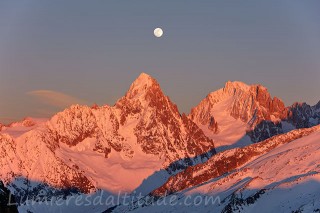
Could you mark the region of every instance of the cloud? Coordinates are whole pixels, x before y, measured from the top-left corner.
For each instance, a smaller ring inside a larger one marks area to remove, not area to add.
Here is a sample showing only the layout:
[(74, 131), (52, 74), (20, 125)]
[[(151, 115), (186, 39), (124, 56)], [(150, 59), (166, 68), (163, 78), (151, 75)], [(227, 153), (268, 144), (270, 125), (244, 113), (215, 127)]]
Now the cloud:
[(87, 104), (89, 103), (85, 100), (80, 99), (63, 93), (55, 91), (49, 90), (33, 90), (35, 91), (31, 91), (27, 92), (27, 94), (34, 97), (44, 104), (52, 106), (61, 108), (65, 108), (73, 104)]

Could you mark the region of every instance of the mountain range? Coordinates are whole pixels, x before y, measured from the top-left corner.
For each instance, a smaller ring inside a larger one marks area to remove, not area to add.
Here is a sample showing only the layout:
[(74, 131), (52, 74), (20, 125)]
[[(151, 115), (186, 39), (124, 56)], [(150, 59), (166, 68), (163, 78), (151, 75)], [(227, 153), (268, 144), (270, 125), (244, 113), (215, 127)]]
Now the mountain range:
[[(209, 208), (222, 212), (254, 211), (264, 205), (270, 205), (270, 210), (279, 208), (299, 211), (320, 210), (319, 194), (315, 189), (319, 188), (319, 160), (316, 153), (319, 148), (317, 142), (320, 136), (320, 102), (314, 106), (303, 103), (296, 103), (286, 107), (281, 99), (272, 96), (263, 85), (248, 85), (242, 82), (227, 82), (224, 87), (207, 95), (188, 115), (179, 113), (177, 106), (162, 91), (158, 82), (148, 74), (142, 73), (131, 85), (127, 93), (112, 106), (88, 106), (74, 105), (48, 119), (29, 118), (7, 125), (0, 124), (0, 178), (10, 190), (18, 201), (20, 212), (58, 212), (104, 212), (144, 212), (197, 211), (200, 206), (192, 205), (182, 208), (178, 206), (158, 206), (149, 204), (175, 195), (183, 199), (189, 195), (214, 196), (221, 198), (220, 205), (201, 206), (201, 212), (207, 212)], [(59, 196), (63, 196), (65, 200), (70, 196), (95, 195), (102, 191), (108, 196), (115, 196), (119, 193), (141, 193), (143, 206), (135, 204), (129, 205), (75, 206), (52, 206), (48, 209), (38, 201), (31, 205), (25, 205), (39, 195), (48, 197), (52, 200)], [(289, 190), (293, 191), (290, 199), (278, 199)], [(313, 190), (297, 202), (291, 199), (297, 199), (309, 190)]]

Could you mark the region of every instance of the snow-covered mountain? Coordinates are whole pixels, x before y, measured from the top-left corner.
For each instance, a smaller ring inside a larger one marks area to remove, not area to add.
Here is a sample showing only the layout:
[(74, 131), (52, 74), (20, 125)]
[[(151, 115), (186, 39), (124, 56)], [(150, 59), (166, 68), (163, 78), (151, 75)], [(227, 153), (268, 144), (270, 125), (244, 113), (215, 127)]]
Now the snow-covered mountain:
[[(74, 105), (48, 119), (27, 118), (9, 125), (0, 125), (0, 178), (19, 200), (26, 201), (26, 197), (42, 194), (53, 199), (58, 196), (68, 197), (85, 195), (93, 198), (98, 197), (101, 191), (107, 196), (115, 196), (119, 193), (141, 193), (148, 196), (142, 199), (150, 200), (179, 195), (182, 199), (191, 193), (199, 194), (204, 197), (211, 195), (223, 197), (223, 205), (215, 206), (219, 211), (230, 212), (236, 209), (246, 208), (266, 192), (284, 181), (280, 178), (288, 178), (289, 182), (296, 177), (316, 171), (310, 160), (298, 168), (289, 168), (292, 158), (297, 165), (299, 157), (313, 150), (308, 145), (306, 149), (299, 146), (306, 140), (313, 144), (319, 137), (319, 126), (314, 126), (320, 123), (320, 102), (313, 106), (298, 102), (287, 108), (280, 99), (271, 96), (266, 88), (260, 85), (250, 85), (240, 82), (227, 82), (223, 88), (211, 93), (194, 108), (189, 115), (180, 114), (177, 107), (162, 91), (157, 81), (143, 72), (132, 84), (125, 95), (112, 106), (88, 106)], [(50, 209), (51, 212), (102, 212), (109, 205), (97, 207), (64, 206)], [(157, 212), (177, 211), (168, 206), (168, 209), (134, 206), (116, 206), (113, 212), (143, 211), (148, 210)], [(280, 155), (286, 163), (267, 163), (268, 159), (274, 159), (269, 154), (283, 149), (280, 147), (290, 147), (284, 151), (293, 155)], [(30, 207), (25, 205), (19, 207), (22, 212), (41, 212), (50, 210), (39, 203)], [(242, 188), (258, 181), (257, 191)], [(291, 173), (286, 176), (276, 176), (282, 172), (281, 168), (286, 168)], [(267, 169), (279, 173), (266, 174)], [(246, 191), (247, 198), (237, 191)], [(190, 206), (191, 210), (197, 211), (196, 206)], [(180, 208), (180, 212), (186, 212), (187, 208)], [(266, 167), (260, 166), (260, 162), (265, 162)], [(292, 147), (287, 144), (297, 144)], [(314, 144), (311, 147), (318, 147)]]
[(320, 103), (312, 107), (304, 103), (296, 103), (289, 107), (285, 106), (282, 100), (276, 97), (272, 98), (266, 87), (258, 84), (254, 85), (248, 85), (242, 82), (237, 81), (233, 82), (228, 81), (224, 87), (207, 95), (197, 106), (192, 109), (189, 116), (205, 133), (209, 138), (213, 139), (218, 150), (224, 150), (231, 147), (239, 147), (244, 145), (248, 145), (252, 142), (262, 141), (275, 135), (287, 132), (296, 128), (301, 128), (310, 127), (319, 124), (320, 114)]
[(294, 130), (288, 133), (278, 135), (264, 141), (246, 147), (227, 150), (219, 153), (210, 158), (207, 162), (193, 166), (173, 176), (163, 185), (144, 198), (130, 206), (119, 206), (113, 209), (112, 212), (230, 212), (318, 212), (320, 207), (320, 156), (320, 125), (310, 128)]
[(267, 89), (261, 85), (248, 85), (244, 83), (240, 82), (232, 82), (228, 81), (223, 88), (211, 93), (197, 106), (191, 110), (190, 117), (199, 124), (206, 125), (210, 124), (210, 119), (216, 111), (211, 109), (217, 104), (221, 102), (228, 102), (224, 109), (229, 112), (231, 116), (244, 122), (248, 122), (249, 125), (254, 126), (264, 120), (270, 120), (275, 121), (279, 120), (286, 118), (287, 110), (284, 104), (281, 100), (276, 97), (272, 98)]
[[(57, 114), (47, 121), (29, 118), (2, 128), (0, 135), (0, 163), (2, 167), (0, 178), (7, 183), (11, 183), (12, 188), (19, 192), (19, 186), (25, 182), (31, 181), (57, 188), (75, 188), (81, 192), (87, 193), (102, 189), (112, 193), (125, 192), (130, 192), (137, 188), (147, 178), (157, 171), (165, 170), (168, 175), (195, 164), (205, 161), (215, 153), (213, 141), (206, 136), (199, 127), (185, 115), (180, 115), (176, 105), (172, 103), (168, 97), (164, 95), (157, 81), (143, 72), (132, 84), (125, 96), (119, 99), (114, 106), (96, 106), (92, 107), (75, 105)], [(35, 183), (32, 188), (41, 188)], [(21, 182), (21, 178), (26, 180)]]

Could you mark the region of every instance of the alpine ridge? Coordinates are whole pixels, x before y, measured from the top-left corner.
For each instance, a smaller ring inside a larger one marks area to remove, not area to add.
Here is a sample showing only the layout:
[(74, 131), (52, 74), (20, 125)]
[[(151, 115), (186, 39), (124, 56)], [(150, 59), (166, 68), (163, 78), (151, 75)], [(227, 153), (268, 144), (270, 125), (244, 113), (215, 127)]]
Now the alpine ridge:
[[(3, 168), (0, 173), (0, 178), (17, 190), (16, 183), (26, 180), (36, 181), (42, 184), (62, 189), (69, 189), (74, 188), (84, 193), (89, 193), (101, 189), (114, 193), (121, 191), (131, 191), (138, 187), (144, 180), (158, 170), (165, 170), (169, 176), (191, 165), (203, 162), (215, 154), (214, 142), (203, 134), (201, 129), (185, 115), (180, 114), (177, 107), (168, 97), (164, 95), (157, 81), (143, 72), (132, 84), (126, 94), (116, 102), (114, 106), (97, 106), (93, 107), (74, 105), (58, 113), (48, 120), (40, 120), (28, 118), (4, 127), (0, 134), (1, 155), (0, 164)], [(30, 191), (40, 187), (36, 185), (26, 189)], [(135, 175), (134, 180), (128, 177)]]
[[(303, 103), (295, 103), (287, 108), (279, 98), (271, 96), (266, 87), (259, 84), (250, 85), (237, 81), (227, 81), (223, 88), (210, 93), (187, 115), (179, 112), (178, 107), (165, 95), (156, 79), (145, 73), (141, 73), (133, 82), (126, 93), (112, 106), (107, 105), (99, 106), (72, 105), (48, 119), (27, 117), (21, 121), (6, 125), (0, 124), (0, 179), (21, 203), (19, 207), (22, 212), (32, 211), (36, 213), (45, 211), (40, 204), (35, 207), (25, 205), (30, 195), (35, 196), (44, 192), (51, 198), (63, 195), (66, 198), (73, 196), (96, 196), (102, 191), (111, 196), (121, 193), (132, 193), (141, 192), (144, 196), (143, 201), (162, 199), (167, 196), (178, 194), (184, 197), (186, 191), (200, 192), (206, 196), (207, 191), (216, 195), (227, 194), (224, 198), (225, 205), (216, 208), (221, 212), (230, 212), (249, 207), (251, 203), (259, 199), (266, 189), (273, 193), (271, 185), (277, 182), (286, 183), (281, 178), (291, 178), (303, 176), (317, 175), (318, 171), (303, 149), (310, 151), (319, 135), (320, 113), (320, 102), (314, 106)], [(290, 162), (283, 162), (275, 167), (263, 161), (273, 169), (281, 174), (283, 167), (291, 169), (293, 176), (276, 176), (275, 180), (259, 169), (263, 167), (256, 160), (285, 147), (284, 153), (291, 153), (291, 142), (293, 145), (294, 162), (298, 164), (298, 159), (308, 159), (299, 170), (289, 167)], [(136, 206), (119, 206), (112, 207), (114, 212), (145, 211)], [(247, 185), (258, 182), (260, 185), (254, 194), (247, 192)], [(213, 190), (229, 181), (232, 180), (229, 185), (217, 192)], [(82, 208), (72, 207), (81, 212), (91, 211), (93, 207)], [(305, 137), (311, 144), (303, 147), (298, 144), (303, 142)], [(249, 180), (242, 182), (236, 181), (237, 177)], [(169, 209), (157, 209), (158, 212), (173, 211)], [(99, 206), (100, 211), (112, 206)], [(242, 196), (241, 190), (246, 191), (248, 197)], [(253, 175), (246, 177), (248, 171)], [(153, 207), (145, 205), (148, 210)], [(259, 174), (253, 171), (259, 170)], [(181, 212), (187, 211), (182, 208)], [(230, 190), (234, 187), (235, 191)]]
[[(201, 101), (198, 105), (191, 110), (189, 116), (206, 134), (206, 135), (214, 140), (221, 140), (223, 144), (231, 145), (237, 141), (246, 140), (240, 136), (248, 135), (252, 141), (243, 142), (242, 145), (247, 145), (251, 142), (259, 142), (275, 135), (287, 132), (295, 128), (303, 128), (310, 127), (319, 124), (319, 104), (312, 107), (304, 103), (294, 103), (292, 106), (286, 107), (282, 100), (276, 97), (272, 98), (266, 87), (258, 84), (252, 85), (248, 85), (242, 82), (234, 81), (235, 82), (228, 81), (223, 88), (208, 94), (206, 98)], [(233, 135), (240, 135), (232, 141), (228, 141), (223, 134), (224, 130), (228, 130), (232, 128), (240, 130)], [(236, 124), (240, 120), (245, 125)], [(214, 128), (212, 128), (212, 121), (215, 121)], [(218, 126), (222, 131), (217, 132)], [(223, 133), (217, 136), (217, 133)]]
[(229, 111), (231, 116), (244, 122), (248, 122), (250, 126), (254, 126), (264, 120), (272, 120), (283, 119), (286, 117), (287, 111), (282, 101), (276, 97), (272, 98), (271, 97), (266, 88), (260, 85), (253, 85), (249, 86), (241, 82), (232, 82), (228, 81), (223, 88), (215, 92), (210, 93), (199, 105), (191, 110), (190, 117), (198, 123), (204, 125), (209, 123), (211, 115), (210, 112), (211, 108), (217, 103), (227, 100), (230, 102), (225, 110)]

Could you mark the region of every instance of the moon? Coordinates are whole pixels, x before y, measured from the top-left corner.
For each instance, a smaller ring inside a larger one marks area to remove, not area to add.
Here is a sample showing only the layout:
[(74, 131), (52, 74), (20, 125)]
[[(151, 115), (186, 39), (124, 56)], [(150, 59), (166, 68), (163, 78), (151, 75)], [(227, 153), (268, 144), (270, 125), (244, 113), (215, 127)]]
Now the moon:
[(163, 34), (163, 30), (160, 28), (156, 28), (154, 31), (154, 35), (158, 38), (162, 36)]

